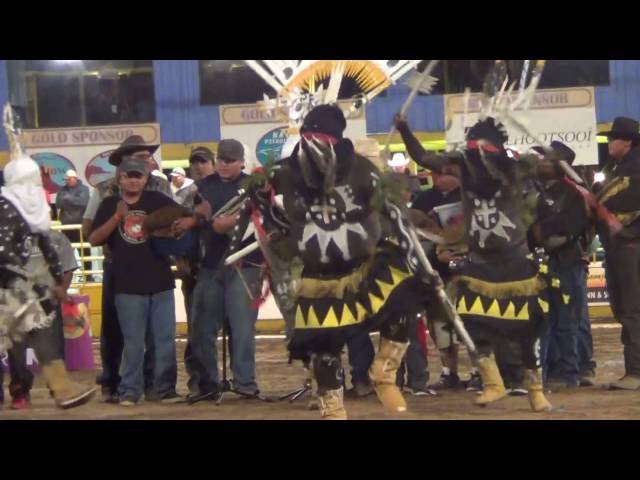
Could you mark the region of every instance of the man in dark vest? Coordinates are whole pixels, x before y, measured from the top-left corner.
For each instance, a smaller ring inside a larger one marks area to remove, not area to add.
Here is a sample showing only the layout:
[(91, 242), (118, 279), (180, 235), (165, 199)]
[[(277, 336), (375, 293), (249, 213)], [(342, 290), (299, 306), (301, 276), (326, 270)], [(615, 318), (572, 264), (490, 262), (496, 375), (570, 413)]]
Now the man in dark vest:
[(598, 232), (605, 250), (606, 276), (611, 305), (615, 317), (622, 325), (621, 338), (624, 348), (625, 375), (618, 381), (610, 385), (610, 389), (636, 390), (640, 389), (640, 294), (640, 216), (640, 138), (638, 122), (630, 118), (616, 117), (611, 130), (599, 134), (608, 136), (608, 150), (611, 158), (603, 170), (606, 182), (598, 194), (599, 201), (618, 218), (624, 227), (617, 235), (612, 235), (601, 227)]

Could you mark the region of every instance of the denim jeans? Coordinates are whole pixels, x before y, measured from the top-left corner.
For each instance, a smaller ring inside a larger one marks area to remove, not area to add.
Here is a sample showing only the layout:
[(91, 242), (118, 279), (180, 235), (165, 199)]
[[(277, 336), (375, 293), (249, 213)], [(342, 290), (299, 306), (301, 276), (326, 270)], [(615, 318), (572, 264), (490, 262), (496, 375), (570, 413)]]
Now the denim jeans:
[(135, 400), (140, 399), (145, 389), (143, 371), (146, 343), (154, 346), (153, 390), (160, 397), (176, 392), (177, 370), (175, 339), (175, 307), (173, 290), (146, 295), (124, 294), (116, 294), (115, 303), (124, 341), (124, 347), (120, 372), (121, 380), (118, 390), (119, 396)]
[[(254, 393), (257, 389), (255, 369), (255, 328), (258, 312), (253, 306), (244, 284), (236, 270), (230, 267), (222, 267), (217, 269), (203, 268), (199, 271), (197, 283), (193, 292), (192, 305), (189, 334), (190, 356), (187, 360), (187, 370), (190, 376), (188, 386), (191, 394), (206, 393), (219, 390), (219, 380), (217, 364), (217, 335), (224, 322), (228, 321), (231, 363), (234, 389), (248, 393)], [(254, 297), (260, 290), (258, 285), (259, 275), (259, 268), (241, 268), (242, 274)]]
[[(124, 345), (122, 332), (118, 318), (118, 313), (115, 302), (114, 279), (112, 264), (111, 260), (105, 260), (104, 265), (102, 289), (102, 320), (100, 340), (100, 351), (102, 372), (96, 382), (113, 394), (117, 393), (120, 382), (120, 369)], [(153, 387), (154, 349), (152, 343), (147, 342), (146, 347), (144, 365), (144, 376), (145, 392)]]
[(424, 389), (427, 385), (429, 378), (426, 339), (425, 321), (424, 317), (415, 317), (411, 322), (409, 326), (409, 344), (403, 361), (398, 370), (396, 383), (402, 388), (405, 384), (405, 371), (406, 373), (406, 386), (413, 389)]
[(351, 366), (351, 375), (352, 383), (355, 387), (355, 383), (365, 384), (369, 384), (368, 371), (373, 361), (375, 354), (374, 347), (367, 330), (363, 330), (350, 337), (347, 341), (348, 353), (348, 359)]
[(560, 268), (556, 271), (560, 278), (562, 294), (570, 296), (568, 305), (557, 295), (551, 295), (550, 303), (548, 328), (541, 340), (541, 355), (544, 378), (558, 380), (573, 384), (577, 383), (582, 366), (591, 364), (592, 346), (586, 296), (586, 277), (585, 266), (581, 263), (569, 266)]

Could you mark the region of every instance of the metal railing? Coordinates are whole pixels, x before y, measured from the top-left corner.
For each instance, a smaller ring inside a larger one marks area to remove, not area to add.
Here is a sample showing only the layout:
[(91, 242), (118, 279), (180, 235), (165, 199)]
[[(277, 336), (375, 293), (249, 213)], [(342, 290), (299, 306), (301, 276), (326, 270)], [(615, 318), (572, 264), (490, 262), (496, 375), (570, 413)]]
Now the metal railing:
[[(78, 224), (70, 224), (64, 225), (54, 222), (51, 228), (57, 231), (66, 231), (75, 230), (79, 231), (79, 236), (80, 242), (71, 242), (71, 245), (77, 253), (76, 257), (79, 262), (78, 268), (74, 272), (71, 288), (76, 288), (83, 285), (93, 283), (101, 283), (104, 270), (101, 268), (93, 269), (85, 269), (85, 264), (89, 262), (93, 263), (98, 261), (100, 266), (104, 260), (104, 256), (102, 247), (94, 247), (87, 241), (85, 241), (82, 229), (82, 225)], [(97, 249), (101, 255), (85, 255), (85, 249)], [(171, 268), (174, 273), (177, 269), (173, 264)], [(101, 277), (98, 279), (94, 278), (97, 276)]]
[[(92, 283), (88, 277), (103, 274), (103, 269), (84, 269), (87, 262), (100, 262), (104, 261), (104, 257), (102, 247), (92, 247), (90, 243), (85, 240), (82, 229), (82, 225), (78, 224), (72, 224), (64, 225), (54, 222), (52, 225), (52, 230), (61, 231), (78, 231), (80, 242), (72, 242), (71, 245), (77, 253), (76, 257), (79, 261), (78, 269), (75, 269), (71, 286), (72, 288), (89, 283)], [(98, 249), (101, 255), (85, 255), (85, 249)]]

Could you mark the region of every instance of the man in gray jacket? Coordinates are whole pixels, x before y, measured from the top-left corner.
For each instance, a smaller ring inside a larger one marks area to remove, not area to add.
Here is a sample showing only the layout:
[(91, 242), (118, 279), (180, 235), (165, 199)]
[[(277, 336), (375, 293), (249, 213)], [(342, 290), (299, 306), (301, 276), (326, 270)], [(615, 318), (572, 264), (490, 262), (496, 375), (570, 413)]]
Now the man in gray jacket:
[(89, 201), (89, 188), (78, 178), (77, 173), (73, 170), (69, 170), (64, 174), (65, 186), (57, 193), (56, 204), (59, 214), (59, 219), (63, 225), (72, 224), (81, 224), (84, 212)]
[[(56, 200), (56, 205), (60, 222), (64, 225), (82, 224), (83, 215), (89, 202), (89, 188), (78, 178), (77, 173), (71, 169), (64, 174), (65, 186), (57, 193)], [(80, 229), (76, 230), (62, 230), (71, 243), (81, 242)], [(90, 262), (84, 262), (84, 270), (91, 270)], [(86, 248), (83, 252), (84, 256), (90, 256), (90, 249)]]

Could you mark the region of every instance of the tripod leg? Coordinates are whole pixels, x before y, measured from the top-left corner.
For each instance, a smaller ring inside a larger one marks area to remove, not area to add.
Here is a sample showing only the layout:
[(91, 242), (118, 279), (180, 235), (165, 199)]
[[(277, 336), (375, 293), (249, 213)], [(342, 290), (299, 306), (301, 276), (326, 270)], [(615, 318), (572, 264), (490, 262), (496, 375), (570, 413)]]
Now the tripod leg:
[[(292, 397), (298, 398), (299, 393), (305, 391), (305, 390), (304, 386), (303, 388), (297, 389), (284, 395), (280, 397), (278, 397), (278, 400), (281, 401), (288, 399)], [(290, 400), (293, 401), (294, 399)]]
[(311, 390), (305, 385), (306, 386), (296, 392), (293, 393), (295, 394), (291, 397), (290, 402), (294, 402), (295, 401), (308, 391)]

